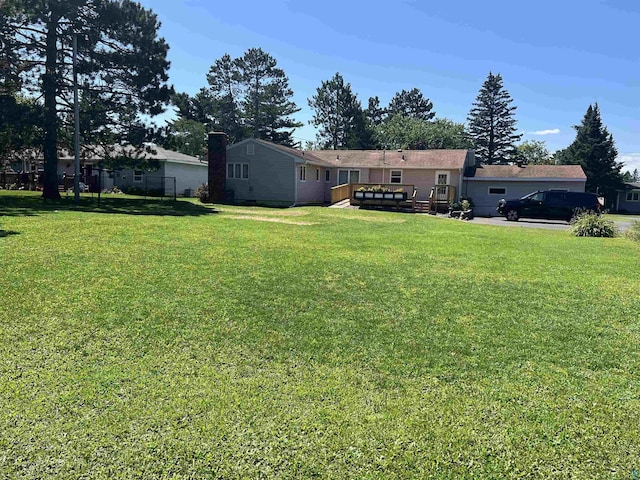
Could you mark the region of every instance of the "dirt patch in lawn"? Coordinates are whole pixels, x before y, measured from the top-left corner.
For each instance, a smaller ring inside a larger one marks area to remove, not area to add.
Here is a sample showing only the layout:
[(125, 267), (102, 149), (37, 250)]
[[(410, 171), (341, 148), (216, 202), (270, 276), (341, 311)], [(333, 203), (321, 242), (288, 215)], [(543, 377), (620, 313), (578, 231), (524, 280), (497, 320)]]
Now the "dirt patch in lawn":
[(295, 225), (315, 225), (315, 223), (311, 222), (297, 221), (281, 218), (261, 216), (257, 216), (245, 214), (241, 215), (225, 215), (225, 218), (248, 220), (267, 222), (279, 223)]

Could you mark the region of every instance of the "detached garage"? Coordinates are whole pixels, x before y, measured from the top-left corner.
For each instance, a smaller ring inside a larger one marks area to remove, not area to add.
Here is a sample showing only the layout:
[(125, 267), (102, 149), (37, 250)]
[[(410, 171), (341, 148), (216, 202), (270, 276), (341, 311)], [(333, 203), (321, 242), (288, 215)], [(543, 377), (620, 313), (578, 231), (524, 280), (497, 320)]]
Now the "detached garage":
[(499, 200), (519, 198), (529, 193), (540, 190), (560, 190), (585, 192), (586, 176), (580, 165), (485, 165), (467, 169), (463, 182), (461, 196), (472, 199), (474, 206), (474, 214), (481, 216), (497, 216), (496, 208)]

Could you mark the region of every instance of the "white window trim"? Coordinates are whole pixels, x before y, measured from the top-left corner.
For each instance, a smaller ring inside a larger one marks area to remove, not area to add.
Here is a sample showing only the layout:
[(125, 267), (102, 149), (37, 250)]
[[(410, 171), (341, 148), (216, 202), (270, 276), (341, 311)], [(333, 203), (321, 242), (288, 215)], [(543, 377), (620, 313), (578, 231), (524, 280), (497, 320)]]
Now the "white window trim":
[(302, 165), (300, 166), (299, 177), (299, 181), (302, 182), (306, 182), (306, 170), (307, 170), (306, 166)]
[[(144, 172), (141, 170), (133, 170), (133, 182), (136, 183), (143, 183), (144, 177)], [(140, 172), (140, 174), (136, 174), (136, 172)]]
[(255, 144), (251, 143), (248, 143), (246, 146), (246, 155), (249, 156), (254, 156), (255, 154)]
[(330, 182), (331, 180), (331, 171), (330, 169), (326, 169), (325, 172), (325, 182)]
[(320, 168), (316, 168), (316, 182), (319, 182), (320, 180)]
[[(404, 183), (403, 182), (403, 170), (399, 169), (397, 170), (390, 170), (389, 175), (389, 183), (400, 184)], [(393, 172), (400, 172), (400, 181), (398, 182), (393, 182), (393, 176), (394, 178)]]
[(338, 172), (338, 182), (340, 177), (340, 172), (342, 172), (346, 171), (347, 173), (347, 183), (351, 183), (350, 181), (352, 172), (358, 172), (358, 176), (359, 180), (358, 183), (362, 182), (361, 181), (360, 176), (361, 178), (361, 170), (359, 169), (339, 169)]
[[(249, 163), (228, 163), (227, 165), (226, 178), (228, 179), (241, 180), (245, 180), (245, 181), (249, 179)], [(236, 176), (235, 174), (238, 164), (240, 167), (240, 176)], [(245, 165), (247, 169), (247, 177), (243, 176), (244, 169)]]
[[(489, 195), (506, 195), (507, 193), (507, 188), (505, 187), (490, 186), (489, 188), (488, 186), (487, 193)], [(491, 189), (501, 189), (505, 191), (502, 193), (493, 193), (492, 194)]]
[[(435, 174), (435, 181), (436, 185), (450, 185), (451, 176), (450, 175), (450, 171), (436, 171)], [(441, 175), (446, 175), (446, 183), (444, 184), (439, 184), (438, 181), (438, 177)]]
[[(635, 190), (627, 192), (625, 199), (626, 198), (625, 202), (640, 202), (640, 190)], [(637, 198), (635, 199), (632, 197), (636, 196)]]

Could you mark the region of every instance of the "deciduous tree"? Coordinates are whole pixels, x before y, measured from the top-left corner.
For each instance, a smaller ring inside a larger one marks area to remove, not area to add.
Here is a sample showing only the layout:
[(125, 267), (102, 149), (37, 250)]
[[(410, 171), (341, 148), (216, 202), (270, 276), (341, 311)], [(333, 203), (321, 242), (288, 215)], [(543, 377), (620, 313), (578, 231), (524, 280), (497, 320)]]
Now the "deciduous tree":
[(445, 118), (436, 119), (430, 122), (424, 120), (403, 116), (397, 114), (388, 118), (376, 128), (378, 142), (383, 148), (390, 149), (461, 149), (471, 148), (472, 144), (466, 132), (463, 124), (457, 123)]
[(522, 160), (527, 164), (554, 164), (552, 157), (546, 147), (546, 142), (538, 140), (527, 140), (516, 146), (517, 150), (516, 158)]
[(467, 118), (469, 133), (474, 143), (476, 154), (483, 163), (489, 164), (506, 162), (514, 159), (516, 152), (515, 143), (520, 140), (522, 134), (517, 134), (515, 114), (516, 107), (511, 105), (512, 99), (509, 93), (504, 89), (501, 74), (493, 75), (491, 71), (483, 84)]

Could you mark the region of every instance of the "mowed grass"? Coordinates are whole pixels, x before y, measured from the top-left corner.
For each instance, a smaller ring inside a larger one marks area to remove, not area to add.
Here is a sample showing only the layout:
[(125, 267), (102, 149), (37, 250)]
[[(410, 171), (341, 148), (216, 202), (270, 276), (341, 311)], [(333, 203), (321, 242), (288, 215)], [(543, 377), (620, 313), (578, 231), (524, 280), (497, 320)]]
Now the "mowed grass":
[(640, 464), (640, 245), (625, 239), (573, 238), (566, 232), (494, 227), (417, 215), (319, 208), (263, 209), (106, 197), (98, 211), (93, 198), (76, 207), (68, 200), (46, 205), (35, 195), (0, 192), (0, 293), (0, 477), (33, 478), (639, 478)]

